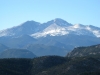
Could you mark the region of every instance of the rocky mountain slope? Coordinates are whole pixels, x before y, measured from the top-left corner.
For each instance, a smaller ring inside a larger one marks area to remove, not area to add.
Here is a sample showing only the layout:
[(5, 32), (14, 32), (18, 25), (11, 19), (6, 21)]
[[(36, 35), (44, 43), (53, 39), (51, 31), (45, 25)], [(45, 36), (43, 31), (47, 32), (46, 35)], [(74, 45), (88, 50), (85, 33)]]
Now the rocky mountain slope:
[(69, 55), (66, 56), (71, 57), (80, 57), (87, 56), (100, 55), (100, 44), (97, 45), (96, 45), (85, 47), (78, 47), (74, 49), (74, 50), (67, 54)]

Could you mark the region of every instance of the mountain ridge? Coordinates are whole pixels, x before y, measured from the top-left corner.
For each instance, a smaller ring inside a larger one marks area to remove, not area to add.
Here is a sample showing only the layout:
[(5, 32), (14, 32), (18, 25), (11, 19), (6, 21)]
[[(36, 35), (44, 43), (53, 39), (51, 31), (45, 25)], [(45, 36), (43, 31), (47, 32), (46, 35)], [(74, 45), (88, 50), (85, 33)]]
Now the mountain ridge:
[[(40, 45), (44, 44), (45, 46), (46, 47), (42, 50), (38, 50), (42, 52), (43, 51), (48, 51), (46, 55), (46, 52), (44, 52), (46, 56), (48, 54), (57, 54), (57, 53), (52, 53), (54, 52), (52, 51), (57, 52), (56, 48), (62, 49), (58, 51), (58, 54), (64, 55), (63, 56), (67, 53), (67, 52), (72, 50), (73, 48), (81, 46), (88, 46), (98, 44), (100, 44), (100, 28), (98, 27), (93, 26), (91, 25), (75, 24), (74, 25), (62, 19), (58, 18), (57, 18), (55, 19), (54, 19), (44, 23), (41, 23), (33, 21), (28, 21), (24, 23), (21, 24), (21, 25), (13, 27), (13, 28), (6, 29), (2, 31), (0, 31), (0, 43), (5, 45), (11, 48), (26, 48), (27, 45), (31, 45), (32, 44), (38, 46), (35, 44), (40, 44)], [(54, 47), (54, 49), (50, 48), (48, 47)], [(49, 48), (49, 50), (47, 49), (45, 48)], [(50, 50), (51, 49), (53, 50)]]
[[(75, 32), (77, 35), (77, 32), (75, 31), (81, 30), (81, 31), (78, 31), (82, 33), (84, 33), (82, 31), (87, 30), (89, 32), (93, 33), (94, 36), (99, 37), (100, 37), (100, 28), (98, 27), (97, 27), (90, 25), (75, 24), (74, 25), (70, 23), (69, 23), (66, 21), (62, 19), (58, 18), (55, 19), (50, 21), (49, 21), (45, 23), (42, 23), (42, 24), (38, 22), (32, 21), (27, 21), (18, 26), (17, 26), (3, 30), (0, 31), (0, 35), (1, 37), (4, 36), (17, 36), (25, 34), (30, 35), (34, 35), (33, 37), (35, 37), (39, 35), (41, 34), (41, 32), (46, 35), (44, 35), (44, 36), (48, 35), (55, 36), (60, 36), (60, 34), (63, 35), (67, 35), (68, 33)], [(45, 34), (47, 28), (53, 30), (50, 32), (47, 33), (49, 34)], [(42, 35), (39, 37), (43, 37)], [(55, 34), (55, 35), (52, 34), (56, 33)], [(81, 35), (80, 33), (78, 34)], [(34, 34), (39, 34), (37, 35)], [(83, 30), (81, 29), (85, 29)], [(56, 34), (57, 33), (59, 34)]]

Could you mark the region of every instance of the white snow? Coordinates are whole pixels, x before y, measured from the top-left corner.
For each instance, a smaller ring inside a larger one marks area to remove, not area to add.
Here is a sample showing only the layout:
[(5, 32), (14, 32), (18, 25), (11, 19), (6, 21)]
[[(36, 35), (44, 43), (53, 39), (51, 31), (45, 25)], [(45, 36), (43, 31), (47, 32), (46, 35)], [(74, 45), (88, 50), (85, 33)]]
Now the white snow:
[(36, 38), (42, 37), (46, 37), (47, 35), (54, 36), (59, 36), (69, 34), (69, 31), (68, 33), (64, 27), (61, 27), (55, 24), (53, 24), (51, 25), (45, 29), (41, 32), (40, 32), (30, 35)]
[(91, 28), (88, 26), (86, 26), (86, 29), (90, 31), (91, 31)]
[(94, 30), (93, 33), (95, 36), (100, 37), (100, 31)]
[(93, 29), (89, 26), (87, 26), (86, 29), (93, 33), (96, 37), (100, 37), (100, 30), (96, 29)]

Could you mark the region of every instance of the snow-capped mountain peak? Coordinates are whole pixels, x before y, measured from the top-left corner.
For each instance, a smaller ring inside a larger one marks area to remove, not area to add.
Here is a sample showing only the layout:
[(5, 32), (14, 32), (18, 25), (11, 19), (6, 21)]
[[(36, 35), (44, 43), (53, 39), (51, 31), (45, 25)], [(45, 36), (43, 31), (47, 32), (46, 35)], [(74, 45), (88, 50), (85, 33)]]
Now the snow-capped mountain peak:
[(54, 22), (55, 23), (60, 26), (69, 26), (73, 25), (64, 20), (59, 18), (57, 18), (53, 20)]
[(47, 27), (55, 23), (56, 24), (59, 26), (71, 26), (72, 24), (67, 22), (67, 21), (64, 20), (59, 18), (55, 18), (57, 19), (54, 19), (50, 21), (48, 21), (48, 22), (43, 24), (43, 25), (46, 24)]
[(21, 24), (21, 25), (10, 28), (0, 31), (0, 37), (4, 36), (8, 36), (17, 37), (23, 35), (30, 35), (35, 38), (46, 37), (47, 35), (54, 36), (60, 36), (72, 34), (77, 35), (86, 35), (91, 36), (100, 37), (100, 28), (90, 25), (75, 24), (73, 25), (62, 19), (58, 18), (55, 19), (50, 21), (49, 21), (46, 23), (41, 24), (38, 22), (32, 21), (28, 21), (24, 23)]

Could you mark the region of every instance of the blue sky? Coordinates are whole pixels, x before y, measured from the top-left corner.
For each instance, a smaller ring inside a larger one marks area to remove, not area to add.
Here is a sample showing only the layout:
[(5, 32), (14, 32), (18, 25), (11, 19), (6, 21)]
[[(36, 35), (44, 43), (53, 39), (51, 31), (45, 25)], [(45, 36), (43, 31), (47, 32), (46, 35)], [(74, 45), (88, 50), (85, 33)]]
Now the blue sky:
[(100, 0), (0, 0), (0, 30), (7, 28), (8, 28), (19, 25), (24, 22), (30, 20), (32, 20), (43, 23), (56, 18), (61, 18), (65, 20), (70, 23), (74, 24), (79, 23), (86, 25), (92, 25), (100, 27)]

